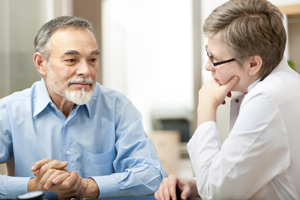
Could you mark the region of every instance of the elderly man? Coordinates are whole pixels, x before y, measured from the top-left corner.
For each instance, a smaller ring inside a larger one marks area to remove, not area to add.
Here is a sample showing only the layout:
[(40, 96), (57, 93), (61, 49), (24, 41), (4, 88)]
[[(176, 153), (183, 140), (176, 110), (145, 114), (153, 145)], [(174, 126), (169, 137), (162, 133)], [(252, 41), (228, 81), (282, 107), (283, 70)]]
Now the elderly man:
[(33, 60), (36, 68), (43, 78), (28, 89), (13, 94), (0, 100), (0, 163), (7, 163), (11, 176), (0, 175), (0, 197), (8, 199), (28, 191), (41, 190), (48, 190), (56, 192), (61, 199), (76, 197), (85, 198), (100, 198), (122, 196), (136, 196), (154, 194), (163, 178), (167, 176), (157, 155), (152, 141), (148, 139), (143, 129), (140, 113), (124, 95), (100, 85), (96, 81), (98, 69), (98, 58), (100, 54), (91, 24), (84, 19), (68, 16), (52, 19), (39, 30), (34, 42), (36, 51)]

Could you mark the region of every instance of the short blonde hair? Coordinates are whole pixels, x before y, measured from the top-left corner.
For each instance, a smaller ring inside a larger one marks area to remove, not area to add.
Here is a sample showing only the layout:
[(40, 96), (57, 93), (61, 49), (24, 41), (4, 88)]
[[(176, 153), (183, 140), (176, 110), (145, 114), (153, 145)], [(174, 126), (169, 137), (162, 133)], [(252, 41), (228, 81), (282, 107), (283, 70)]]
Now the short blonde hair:
[(205, 21), (203, 28), (204, 36), (211, 37), (217, 37), (221, 43), (225, 45), (234, 58), (241, 63), (251, 56), (258, 55), (262, 57), (263, 63), (260, 72), (260, 77), (265, 77), (270, 74), (273, 69), (279, 64), (283, 57), (286, 43), (286, 32), (283, 23), (283, 18), (282, 14), (278, 8), (266, 0), (230, 0), (213, 11)]

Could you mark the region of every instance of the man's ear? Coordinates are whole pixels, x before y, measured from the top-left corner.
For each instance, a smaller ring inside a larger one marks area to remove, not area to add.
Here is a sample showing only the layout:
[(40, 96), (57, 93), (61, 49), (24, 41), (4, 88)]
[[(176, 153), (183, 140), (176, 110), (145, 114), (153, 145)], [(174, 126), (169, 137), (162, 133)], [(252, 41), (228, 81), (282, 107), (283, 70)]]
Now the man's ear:
[(263, 62), (262, 58), (260, 57), (262, 56), (256, 55), (255, 56), (251, 56), (249, 62), (249, 72), (248, 72), (250, 76), (258, 76), (260, 75), (259, 72), (262, 66)]
[(33, 61), (36, 68), (40, 74), (41, 74), (44, 78), (47, 73), (47, 62), (45, 58), (41, 53), (37, 52), (36, 52), (33, 57)]

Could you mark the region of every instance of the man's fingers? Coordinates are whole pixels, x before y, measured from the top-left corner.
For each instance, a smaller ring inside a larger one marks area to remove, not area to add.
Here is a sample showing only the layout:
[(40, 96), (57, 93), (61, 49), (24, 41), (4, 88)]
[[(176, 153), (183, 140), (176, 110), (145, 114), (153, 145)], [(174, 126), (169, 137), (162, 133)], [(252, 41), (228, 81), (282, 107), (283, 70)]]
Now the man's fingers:
[(41, 160), (36, 162), (31, 168), (31, 170), (35, 176), (39, 176), (38, 179), (41, 179), (43, 176), (47, 171), (48, 170), (53, 168), (54, 169), (63, 169), (69, 164), (66, 162), (62, 162), (57, 160), (51, 161), (47, 158), (45, 158)]
[(48, 190), (51, 186), (52, 188), (53, 183), (52, 181), (58, 176), (62, 175), (63, 174), (67, 174), (68, 177), (70, 173), (66, 172), (67, 171), (53, 169), (49, 169), (41, 178), (39, 182), (40, 187), (41, 187), (46, 190)]
[(79, 194), (78, 193), (78, 198), (82, 197), (84, 194), (87, 188), (87, 187), (83, 185), (83, 187)]
[(34, 176), (37, 176), (38, 172), (39, 171), (33, 171)]
[(74, 172), (71, 172), (70, 176), (65, 179), (61, 184), (62, 185), (64, 189), (68, 189), (72, 188), (75, 183), (76, 183), (78, 174), (76, 171), (72, 171)]
[(85, 188), (81, 177), (76, 173), (77, 175), (77, 180), (74, 185), (73, 184), (72, 190), (75, 191), (74, 196), (78, 198), (82, 196), (84, 192), (86, 187)]
[(65, 173), (63, 173), (55, 177), (52, 181), (53, 184), (59, 184), (63, 182), (64, 180), (70, 176), (70, 172), (66, 172), (65, 170)]
[[(56, 185), (62, 183), (66, 178), (70, 176), (70, 172), (66, 170), (60, 170), (50, 169), (42, 178), (40, 182), (44, 189), (49, 190), (50, 187), (52, 187), (52, 185)], [(49, 175), (50, 173), (50, 177)]]
[[(64, 199), (77, 198), (81, 197), (86, 191), (88, 185), (84, 184), (83, 180), (78, 174), (75, 170), (72, 173), (65, 169), (61, 170), (51, 169), (50, 170), (49, 169), (45, 175), (46, 176), (48, 176), (48, 174), (54, 171), (49, 177), (45, 185), (46, 186), (49, 184), (52, 187), (46, 187), (47, 189), (48, 190), (55, 192), (59, 197), (59, 199)], [(57, 178), (58, 182), (63, 181), (60, 183), (56, 184), (52, 184), (55, 183), (56, 181), (53, 181)], [(69, 176), (64, 176), (69, 173)], [(53, 182), (47, 182), (51, 180)], [(40, 189), (45, 190), (45, 188)]]
[(68, 164), (68, 163), (64, 161), (65, 162), (57, 161), (59, 160), (54, 160), (52, 161), (47, 163), (40, 167), (39, 171), (37, 175), (38, 176), (41, 178), (49, 169), (54, 169), (61, 170), (65, 168)]
[(85, 192), (87, 188), (84, 184), (83, 181), (83, 180), (78, 174), (76, 171), (73, 171), (67, 179), (65, 179), (61, 185), (61, 190), (67, 191), (64, 195), (63, 197), (66, 198), (74, 197), (78, 198), (82, 196)]
[(41, 160), (36, 162), (31, 168), (31, 172), (32, 170), (33, 172), (39, 170), (41, 166), (45, 165), (47, 163), (51, 161), (47, 158), (45, 158)]

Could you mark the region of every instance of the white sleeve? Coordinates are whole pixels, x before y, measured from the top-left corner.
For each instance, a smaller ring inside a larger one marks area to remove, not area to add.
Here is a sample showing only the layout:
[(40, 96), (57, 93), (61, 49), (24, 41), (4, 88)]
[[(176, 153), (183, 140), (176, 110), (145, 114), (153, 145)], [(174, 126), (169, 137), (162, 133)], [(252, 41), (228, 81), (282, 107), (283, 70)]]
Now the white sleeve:
[(196, 177), (197, 186), (198, 192), (202, 199), (248, 199), (252, 196), (277, 175), (286, 170), (290, 164), (291, 160), (289, 143), (285, 126), (284, 121), (275, 102), (263, 95), (258, 95), (244, 103), (243, 104), (235, 124), (228, 138), (223, 145), (215, 122), (207, 122), (200, 125), (189, 142), (187, 146), (190, 157)]

